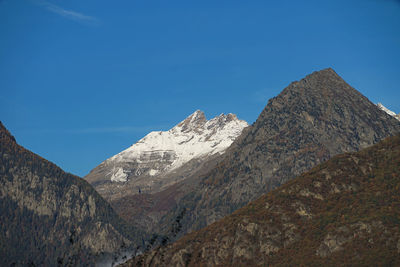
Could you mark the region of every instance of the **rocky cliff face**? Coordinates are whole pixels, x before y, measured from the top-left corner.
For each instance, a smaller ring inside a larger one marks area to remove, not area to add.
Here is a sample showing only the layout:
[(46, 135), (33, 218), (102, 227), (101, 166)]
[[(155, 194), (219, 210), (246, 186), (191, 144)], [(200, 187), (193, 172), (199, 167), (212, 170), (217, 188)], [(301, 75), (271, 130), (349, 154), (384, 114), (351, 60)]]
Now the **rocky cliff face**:
[(200, 167), (203, 162), (214, 155), (223, 153), (240, 134), (247, 124), (232, 114), (224, 115), (224, 114), (207, 121), (203, 112), (198, 110), (167, 132), (152, 132), (127, 149), (105, 161), (88, 174), (85, 179), (93, 185), (99, 193), (109, 200), (114, 200), (129, 195), (141, 193), (155, 193), (181, 180)]
[(98, 256), (114, 253), (142, 243), (144, 234), (129, 226), (119, 218), (108, 203), (85, 181), (80, 178), (64, 172), (52, 163), (25, 149), (17, 144), (14, 138), (0, 122), (0, 210), (1, 214), (0, 225), (0, 256), (2, 264), (8, 266), (13, 264), (20, 265), (44, 265), (48, 266), (65, 265), (93, 265)]
[(365, 97), (349, 85), (331, 69), (326, 69), (310, 74), (300, 81), (293, 82), (276, 97), (270, 100), (255, 123), (251, 126), (245, 129), (223, 156), (223, 160), (214, 168), (205, 174), (198, 177), (199, 184), (196, 188), (188, 190), (185, 196), (180, 199), (176, 207), (164, 217), (160, 224), (164, 233), (168, 233), (171, 225), (184, 211), (184, 215), (181, 220), (182, 234), (208, 225), (223, 217), (307, 170), (339, 153), (359, 150), (375, 143), (388, 136), (394, 135), (400, 131), (400, 122), (379, 109)]
[(201, 230), (189, 234), (176, 242), (135, 258), (123, 266), (285, 266), (400, 266), (400, 196), (398, 192), (400, 185), (400, 134), (359, 152), (339, 155), (309, 171), (268, 194), (240, 209), (231, 215)]

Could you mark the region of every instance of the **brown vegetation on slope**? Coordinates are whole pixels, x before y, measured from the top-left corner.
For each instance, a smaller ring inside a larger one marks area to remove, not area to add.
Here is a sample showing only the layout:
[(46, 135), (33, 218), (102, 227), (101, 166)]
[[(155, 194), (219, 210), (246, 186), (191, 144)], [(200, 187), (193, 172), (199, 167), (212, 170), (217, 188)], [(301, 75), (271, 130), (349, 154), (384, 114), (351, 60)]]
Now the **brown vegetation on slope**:
[(394, 135), (400, 131), (400, 122), (394, 118), (382, 111), (359, 92), (346, 83), (334, 70), (328, 68), (311, 74), (299, 81), (293, 82), (281, 92), (278, 96), (271, 99), (254, 124), (243, 131), (241, 135), (226, 152), (217, 166), (206, 173), (197, 177), (199, 185), (192, 190), (188, 190), (185, 196), (179, 200), (177, 206), (164, 217), (160, 224), (163, 233), (167, 233), (169, 226), (182, 211), (186, 211), (182, 219), (182, 234), (202, 228), (220, 219), (302, 173), (338, 154), (360, 150), (378, 142), (386, 137)]
[(386, 139), (378, 144), (358, 152), (339, 155), (307, 172), (219, 221), (203, 229), (191, 233), (174, 243), (139, 256), (129, 262), (124, 266), (256, 266), (396, 266), (400, 266), (400, 168), (400, 134)]

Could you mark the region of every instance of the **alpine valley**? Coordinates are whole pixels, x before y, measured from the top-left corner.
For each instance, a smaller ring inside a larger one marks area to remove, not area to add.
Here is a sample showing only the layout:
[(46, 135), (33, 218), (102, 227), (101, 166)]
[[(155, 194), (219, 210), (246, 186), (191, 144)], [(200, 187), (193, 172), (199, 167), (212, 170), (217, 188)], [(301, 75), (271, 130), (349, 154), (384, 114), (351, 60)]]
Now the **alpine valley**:
[[(187, 233), (204, 227), (220, 219), (304, 172), (340, 153), (357, 151), (374, 144), (386, 137), (394, 135), (400, 131), (400, 122), (388, 113), (383, 106), (374, 104), (338, 76), (334, 70), (329, 68), (310, 74), (300, 81), (293, 82), (276, 97), (270, 100), (256, 121), (244, 130), (222, 154), (218, 153), (198, 160), (191, 160), (177, 172), (173, 167), (174, 163), (171, 152), (165, 158), (170, 160), (159, 167), (146, 161), (142, 168), (144, 176), (135, 175), (138, 164), (136, 160), (129, 160), (146, 154), (148, 150), (153, 156), (155, 151), (166, 151), (165, 146), (156, 147), (163, 135), (169, 136), (184, 129), (198, 129), (206, 122), (201, 113), (196, 112), (171, 130), (165, 133), (151, 133), (130, 148), (104, 162), (88, 175), (88, 179), (102, 195), (106, 197), (119, 215), (137, 227), (159, 236), (164, 244), (170, 242)], [(166, 169), (167, 175), (152, 176), (148, 173)], [(124, 182), (110, 180), (119, 172), (124, 178)], [(135, 166), (123, 168), (123, 172), (115, 171), (114, 166)], [(204, 141), (193, 131), (193, 140)], [(154, 186), (155, 182), (165, 178), (165, 182), (158, 186)], [(152, 191), (145, 189), (139, 194), (138, 181), (141, 189), (152, 187)], [(241, 128), (236, 130), (236, 134), (246, 125), (242, 121)], [(135, 151), (136, 147), (152, 148)], [(114, 197), (110, 197), (110, 190), (105, 188), (112, 188)], [(193, 148), (198, 152), (197, 143)], [(107, 167), (108, 171), (98, 171)]]
[(168, 131), (151, 132), (131, 146), (101, 163), (82, 179), (63, 171), (52, 163), (20, 146), (4, 126), (0, 123), (0, 212), (0, 254), (3, 265), (34, 266), (91, 266), (104, 263), (109, 257), (115, 262), (118, 255), (136, 256), (125, 265), (132, 266), (238, 266), (268, 265), (275, 266), (400, 265), (400, 201), (398, 195), (400, 176), (399, 169), (400, 117), (382, 105), (373, 103), (343, 80), (332, 68), (311, 73), (299, 81), (292, 82), (278, 95), (270, 100), (254, 123), (249, 125), (232, 114), (222, 114), (209, 120), (199, 109)]

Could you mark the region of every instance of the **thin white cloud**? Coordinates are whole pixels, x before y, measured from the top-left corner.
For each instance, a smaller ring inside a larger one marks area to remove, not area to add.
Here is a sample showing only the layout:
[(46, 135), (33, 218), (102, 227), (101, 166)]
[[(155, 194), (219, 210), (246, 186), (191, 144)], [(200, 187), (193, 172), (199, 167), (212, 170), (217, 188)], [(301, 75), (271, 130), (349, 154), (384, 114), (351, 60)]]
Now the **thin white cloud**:
[(71, 20), (82, 23), (93, 25), (98, 25), (100, 21), (96, 18), (92, 16), (85, 15), (81, 13), (71, 10), (66, 9), (54, 4), (44, 0), (33, 0), (33, 3), (42, 6), (48, 10), (49, 11), (64, 17)]

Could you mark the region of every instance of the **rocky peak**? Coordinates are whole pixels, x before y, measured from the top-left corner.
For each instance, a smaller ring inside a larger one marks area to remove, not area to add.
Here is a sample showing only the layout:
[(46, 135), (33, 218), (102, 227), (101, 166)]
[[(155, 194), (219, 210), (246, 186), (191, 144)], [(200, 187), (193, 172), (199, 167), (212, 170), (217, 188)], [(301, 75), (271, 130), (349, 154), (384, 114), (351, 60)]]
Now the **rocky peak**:
[(313, 72), (312, 73), (305, 76), (301, 81), (308, 82), (316, 81), (317, 80), (326, 82), (328, 83), (333, 81), (331, 80), (338, 80), (343, 81), (343, 79), (331, 68), (328, 68)]
[(15, 139), (11, 134), (5, 127), (0, 120), (0, 139), (5, 139), (10, 140), (14, 143), (16, 143), (16, 140)]
[[(344, 124), (346, 128), (355, 130), (353, 125), (364, 117), (368, 117), (378, 112), (376, 106), (360, 93), (348, 84), (330, 68), (314, 72), (299, 81), (293, 82), (281, 92), (278, 96), (271, 99), (256, 122), (261, 124), (258, 128), (263, 126), (267, 117), (272, 120), (277, 119), (270, 115), (274, 113), (286, 121), (286, 115), (295, 118), (301, 119), (315, 127), (317, 123), (321, 127), (329, 121), (335, 125)], [(373, 129), (378, 129), (379, 119), (370, 124), (375, 124)], [(375, 118), (383, 117), (381, 115)], [(274, 124), (276, 122), (269, 121)], [(365, 143), (371, 144), (369, 141)]]
[(240, 122), (236, 115), (230, 113), (226, 115), (222, 113), (218, 116), (208, 121), (207, 121), (206, 125), (205, 125), (207, 129), (211, 129), (213, 128), (218, 129), (222, 129), (223, 127), (229, 123), (234, 122)]
[(196, 135), (206, 135), (208, 140), (212, 134), (213, 135), (224, 129), (226, 127), (235, 127), (241, 130), (244, 124), (248, 125), (243, 121), (239, 120), (235, 114), (230, 113), (226, 115), (223, 113), (207, 121), (203, 111), (197, 110), (189, 116), (169, 131), (170, 132), (176, 135), (180, 135), (182, 133), (188, 134), (192, 133)]
[(180, 128), (178, 129), (183, 132), (196, 131), (197, 129), (202, 127), (207, 121), (203, 111), (199, 110), (196, 110), (195, 112), (190, 115), (184, 120), (177, 125), (176, 128)]
[(232, 121), (237, 121), (239, 120), (235, 114), (230, 113), (226, 115), (224, 114), (220, 114), (222, 115), (218, 116), (219, 121), (223, 124), (224, 123), (228, 123)]
[(238, 120), (237, 116), (234, 114), (230, 113), (226, 115), (226, 120), (229, 121), (234, 120)]
[(271, 190), (292, 178), (339, 153), (356, 151), (371, 145), (388, 136), (394, 135), (400, 131), (400, 123), (395, 119), (385, 114), (364, 96), (349, 85), (330, 68), (310, 74), (300, 81), (292, 83), (277, 96), (269, 101), (267, 105), (253, 125), (243, 132), (225, 154), (223, 160), (214, 168), (202, 176), (199, 188), (182, 198), (181, 203), (175, 210), (173, 215), (165, 219), (176, 218), (183, 209), (186, 213), (183, 224), (182, 232), (189, 232), (209, 224), (241, 207), (258, 196)]
[[(164, 176), (180, 168), (190, 161), (194, 160), (200, 162), (211, 156), (223, 153), (241, 133), (244, 128), (248, 126), (246, 122), (238, 119), (236, 115), (230, 114), (226, 115), (222, 114), (208, 121), (201, 110), (197, 110), (174, 127), (167, 131), (155, 131), (150, 133), (130, 147), (105, 161), (93, 170), (86, 178), (94, 185), (101, 184), (104, 188), (109, 186), (103, 181), (130, 183), (130, 187), (136, 186), (153, 192), (170, 183)], [(121, 192), (121, 188), (118, 188), (118, 192)]]
[(209, 120), (207, 120), (205, 116), (203, 111), (197, 110), (190, 115), (184, 120), (178, 124), (169, 131), (174, 132), (179, 132), (186, 133), (193, 132), (198, 134), (202, 134), (206, 130), (213, 130), (217, 131), (225, 127), (227, 124), (232, 122), (239, 123), (241, 122), (235, 114), (230, 113), (226, 115), (223, 113)]
[(339, 95), (357, 94), (359, 97), (361, 94), (351, 87), (331, 68), (327, 68), (319, 71), (315, 71), (299, 81), (292, 82), (279, 96), (286, 96), (285, 100), (291, 99), (295, 96), (303, 95), (306, 96), (335, 97)]

